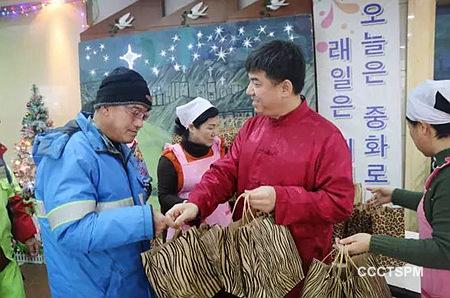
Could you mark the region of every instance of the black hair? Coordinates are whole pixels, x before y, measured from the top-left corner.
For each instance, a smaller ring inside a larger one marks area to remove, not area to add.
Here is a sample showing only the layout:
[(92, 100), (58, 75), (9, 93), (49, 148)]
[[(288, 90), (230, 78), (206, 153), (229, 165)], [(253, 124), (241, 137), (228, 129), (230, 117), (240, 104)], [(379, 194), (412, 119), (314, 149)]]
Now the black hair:
[(262, 71), (266, 73), (267, 77), (276, 83), (279, 83), (285, 80), (289, 80), (292, 83), (295, 94), (299, 94), (302, 90), (304, 86), (305, 76), (305, 61), (301, 48), (292, 42), (279, 40), (274, 40), (261, 46), (250, 53), (245, 62), (245, 67), (247, 72)]
[[(194, 120), (192, 124), (194, 125), (194, 127), (198, 129), (199, 127), (209, 119), (217, 116), (219, 113), (218, 109), (215, 107), (211, 107), (205, 111)], [(174, 130), (175, 134), (182, 136), (187, 138), (189, 135), (189, 130), (181, 124), (181, 123), (178, 117), (175, 120), (175, 126)]]
[[(435, 136), (438, 138), (436, 139), (441, 139), (445, 138), (450, 137), (450, 123), (447, 123), (443, 124), (430, 124), (435, 131)], [(418, 121), (414, 121), (406, 117), (407, 122), (411, 124), (413, 126), (415, 126), (420, 123)]]

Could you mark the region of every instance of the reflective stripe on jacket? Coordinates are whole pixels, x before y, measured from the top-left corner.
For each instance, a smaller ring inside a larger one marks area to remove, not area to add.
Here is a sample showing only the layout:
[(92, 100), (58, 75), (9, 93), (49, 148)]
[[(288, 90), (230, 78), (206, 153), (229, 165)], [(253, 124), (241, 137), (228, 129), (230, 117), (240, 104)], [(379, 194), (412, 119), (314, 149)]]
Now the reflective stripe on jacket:
[(140, 253), (148, 249), (149, 240), (153, 238), (152, 209), (143, 202), (147, 197), (137, 167), (137, 162), (127, 145), (121, 145), (121, 153), (107, 143), (93, 123), (81, 113), (77, 117), (75, 131), (69, 132), (65, 129), (53, 130), (36, 138), (33, 150), (33, 157), (37, 165), (36, 178), (36, 198), (38, 202), (38, 212), (52, 297), (150, 297), (149, 286), (140, 259)]

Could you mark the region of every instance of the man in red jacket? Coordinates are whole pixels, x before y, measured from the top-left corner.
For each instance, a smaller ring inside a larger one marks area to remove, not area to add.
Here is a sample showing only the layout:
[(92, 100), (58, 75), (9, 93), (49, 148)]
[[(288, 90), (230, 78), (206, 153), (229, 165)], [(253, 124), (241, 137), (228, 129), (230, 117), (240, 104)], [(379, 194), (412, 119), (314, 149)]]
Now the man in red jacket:
[[(308, 107), (305, 98), (300, 94), (304, 85), (305, 71), (305, 64), (302, 52), (296, 45), (290, 42), (276, 40), (264, 45), (250, 54), (245, 65), (250, 80), (247, 90), (257, 115), (246, 122), (240, 130), (229, 151), (223, 158), (214, 163), (188, 198), (188, 202), (176, 205), (165, 214), (175, 227), (198, 216), (202, 219), (208, 216), (219, 204), (223, 203), (235, 193), (249, 192), (251, 205), (254, 209), (273, 214), (277, 224), (288, 226), (294, 239), (306, 273), (313, 259), (322, 259), (330, 252), (332, 245), (332, 225), (348, 218), (352, 210), (354, 191), (351, 169), (351, 156), (346, 142), (338, 128)], [(302, 284), (298, 284), (286, 297), (299, 297)], [(242, 206), (238, 206), (238, 210), (242, 210)]]

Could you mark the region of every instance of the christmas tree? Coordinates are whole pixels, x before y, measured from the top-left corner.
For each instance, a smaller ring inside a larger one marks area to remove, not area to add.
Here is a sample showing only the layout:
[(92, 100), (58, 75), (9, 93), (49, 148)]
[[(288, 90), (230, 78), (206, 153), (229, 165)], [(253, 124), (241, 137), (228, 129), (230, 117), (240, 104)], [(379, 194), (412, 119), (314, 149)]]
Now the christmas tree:
[(23, 190), (22, 197), (27, 204), (34, 198), (34, 182), (35, 166), (31, 154), (33, 142), (36, 134), (43, 132), (53, 125), (51, 120), (49, 120), (48, 111), (44, 104), (42, 96), (39, 93), (37, 86), (33, 84), (31, 91), (32, 91), (32, 95), (30, 99), (27, 103), (27, 112), (22, 120), (21, 139), (15, 146), (18, 156), (13, 162), (13, 171), (17, 179)]

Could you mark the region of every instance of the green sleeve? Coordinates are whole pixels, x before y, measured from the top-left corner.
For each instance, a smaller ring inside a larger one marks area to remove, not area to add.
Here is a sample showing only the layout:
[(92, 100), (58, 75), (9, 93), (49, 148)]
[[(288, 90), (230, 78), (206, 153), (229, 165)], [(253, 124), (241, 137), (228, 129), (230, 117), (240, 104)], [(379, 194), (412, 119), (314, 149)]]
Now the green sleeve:
[(416, 211), (419, 203), (423, 195), (423, 193), (421, 192), (417, 192), (409, 191), (401, 189), (394, 189), (392, 196), (392, 202), (394, 205), (398, 205), (411, 210)]
[(369, 251), (396, 258), (412, 264), (430, 268), (443, 269), (450, 269), (450, 189), (447, 185), (450, 178), (450, 175), (444, 175), (448, 178), (442, 177), (436, 178), (435, 190), (431, 197), (426, 199), (431, 201), (431, 225), (433, 230), (431, 239), (406, 239), (380, 235), (373, 235), (371, 239)]
[(12, 183), (14, 190), (14, 194), (12, 195), (18, 194), (22, 192), (22, 190), (15, 176), (11, 170), (10, 170), (12, 177), (12, 181), (13, 179)]

